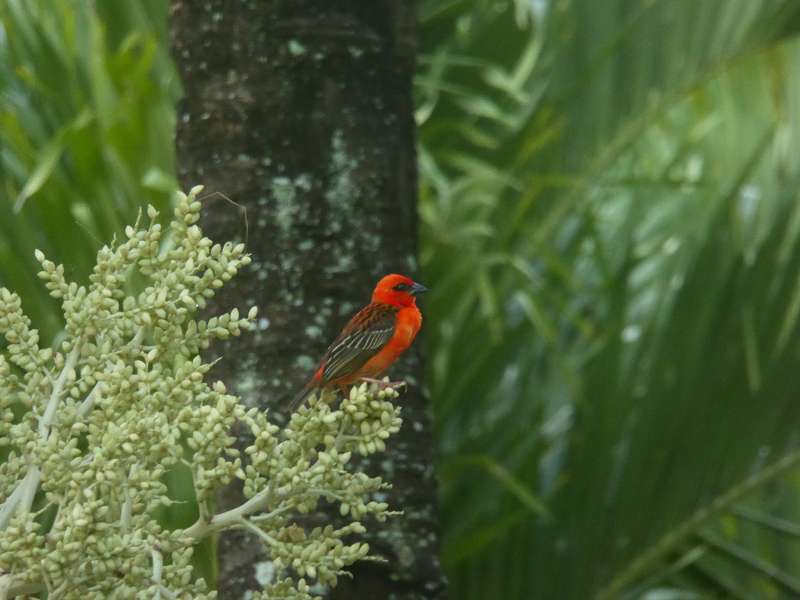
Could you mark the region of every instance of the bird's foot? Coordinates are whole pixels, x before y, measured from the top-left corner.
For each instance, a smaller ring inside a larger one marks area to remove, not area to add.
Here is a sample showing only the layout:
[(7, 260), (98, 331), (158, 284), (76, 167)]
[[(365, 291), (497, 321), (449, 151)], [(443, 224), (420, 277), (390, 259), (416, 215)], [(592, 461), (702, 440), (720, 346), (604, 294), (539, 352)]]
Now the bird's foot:
[(362, 377), (360, 380), (368, 383), (375, 384), (380, 390), (387, 389), (397, 389), (403, 387), (407, 385), (405, 381), (400, 381), (394, 382), (386, 380), (372, 378), (366, 377)]

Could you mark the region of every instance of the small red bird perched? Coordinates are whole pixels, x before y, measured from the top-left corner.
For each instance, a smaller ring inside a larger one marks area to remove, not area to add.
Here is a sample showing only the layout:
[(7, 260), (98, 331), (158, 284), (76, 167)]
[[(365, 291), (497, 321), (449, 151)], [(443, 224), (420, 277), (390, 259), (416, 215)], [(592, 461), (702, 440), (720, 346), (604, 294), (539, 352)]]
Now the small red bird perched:
[(373, 291), (371, 303), (362, 309), (350, 320), (327, 350), (313, 376), (289, 407), (293, 411), (312, 390), (336, 386), (344, 391), (347, 386), (363, 379), (373, 379), (383, 374), (402, 353), (411, 345), (422, 323), (422, 316), (416, 305), (416, 296), (426, 291), (426, 287), (402, 275), (390, 274), (380, 280)]

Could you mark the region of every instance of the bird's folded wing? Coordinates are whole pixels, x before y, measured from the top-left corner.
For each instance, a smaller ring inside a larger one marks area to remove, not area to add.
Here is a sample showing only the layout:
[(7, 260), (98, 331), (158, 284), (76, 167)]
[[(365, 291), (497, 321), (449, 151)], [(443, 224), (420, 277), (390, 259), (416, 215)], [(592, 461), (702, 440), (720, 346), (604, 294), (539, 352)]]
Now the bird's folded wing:
[(324, 366), (321, 378), (327, 383), (353, 374), (380, 351), (393, 337), (397, 316), (397, 309), (390, 305), (377, 303), (368, 305), (353, 317), (327, 351), (323, 361)]

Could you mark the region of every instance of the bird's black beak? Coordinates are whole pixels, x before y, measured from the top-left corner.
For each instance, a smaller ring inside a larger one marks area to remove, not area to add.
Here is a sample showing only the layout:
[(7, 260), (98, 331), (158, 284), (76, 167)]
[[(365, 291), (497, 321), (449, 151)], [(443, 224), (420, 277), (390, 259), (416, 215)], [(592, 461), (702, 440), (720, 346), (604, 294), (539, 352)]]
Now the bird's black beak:
[(428, 291), (428, 288), (423, 285), (419, 283), (414, 282), (409, 291), (410, 295), (417, 296), (424, 293)]

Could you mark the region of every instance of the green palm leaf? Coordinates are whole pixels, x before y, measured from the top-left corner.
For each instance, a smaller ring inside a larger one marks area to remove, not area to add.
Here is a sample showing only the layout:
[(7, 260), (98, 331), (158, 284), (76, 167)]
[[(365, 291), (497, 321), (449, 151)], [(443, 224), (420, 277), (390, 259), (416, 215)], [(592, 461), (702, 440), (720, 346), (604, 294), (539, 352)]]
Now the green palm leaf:
[[(711, 597), (733, 587), (748, 597), (786, 593), (789, 574), (799, 563), (769, 568), (774, 540), (742, 539), (716, 522), (741, 524), (732, 503), (787, 474), (796, 463), (794, 359), (800, 336), (797, 326), (800, 249), (796, 154), (800, 137), (790, 109), (797, 97), (799, 6), (791, 2), (535, 2), (527, 26), (518, 26), (518, 9), (488, 10), (479, 3), (451, 3), (446, 10), (423, 9), (423, 68), (417, 91), (425, 119), (421, 130), (426, 278), (437, 283), (429, 304), (433, 386), (443, 467), (446, 546), (455, 598)], [(506, 469), (516, 483), (547, 506), (553, 520), (520, 510), (514, 488), (447, 467), (476, 452)], [(743, 542), (752, 549), (733, 552)]]
[(0, 4), (0, 174), (0, 283), (18, 291), (26, 300), (26, 309), (48, 339), (61, 329), (51, 300), (41, 294), (33, 252), (36, 247), (75, 270), (78, 279), (88, 274), (96, 249), (134, 219), (139, 208), (149, 203), (163, 209), (175, 187), (171, 138), (177, 85), (165, 46), (166, 6), (161, 0), (132, 3), (94, 3), (9, 0)]

